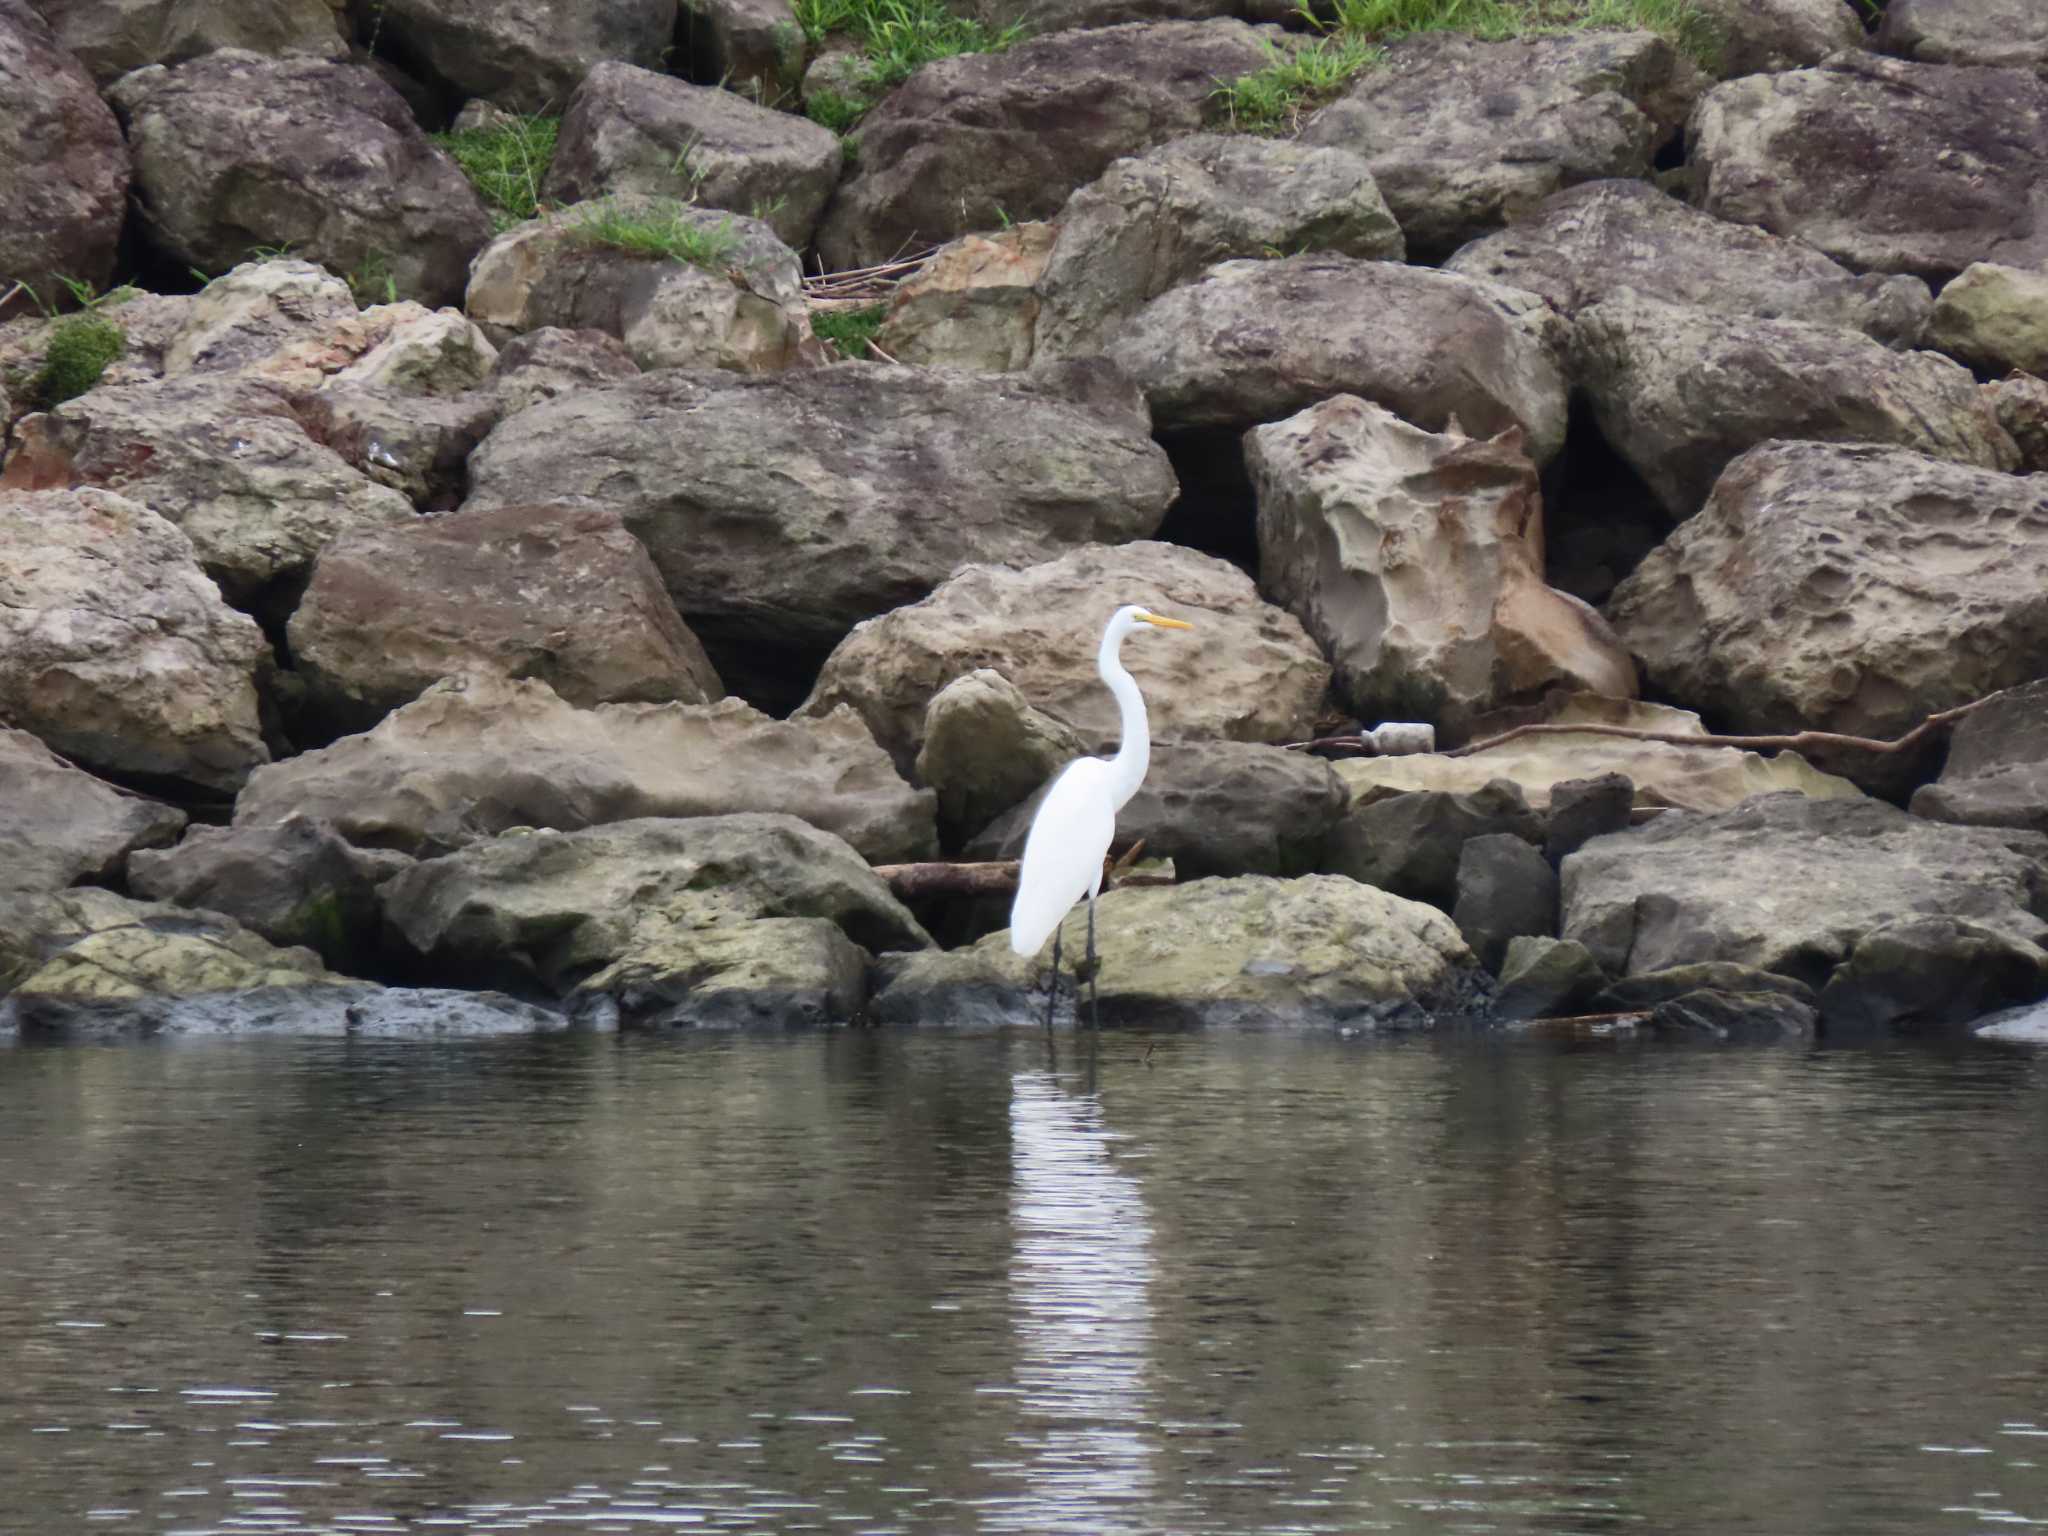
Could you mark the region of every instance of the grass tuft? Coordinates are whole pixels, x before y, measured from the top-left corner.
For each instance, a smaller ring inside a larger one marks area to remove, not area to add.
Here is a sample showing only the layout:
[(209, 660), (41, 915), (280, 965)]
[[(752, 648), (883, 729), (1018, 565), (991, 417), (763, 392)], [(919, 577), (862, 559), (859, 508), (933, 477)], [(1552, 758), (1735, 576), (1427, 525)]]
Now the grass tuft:
[(1284, 50), (1270, 42), (1264, 44), (1270, 62), (1262, 69), (1223, 84), (1214, 93), (1232, 130), (1257, 134), (1290, 133), (1298, 129), (1303, 117), (1338, 94), (1358, 73), (1382, 59), (1385, 49), (1362, 37), (1335, 30), (1313, 42)]
[[(1023, 36), (1019, 25), (997, 31), (972, 18), (956, 14), (941, 0), (795, 0), (796, 19), (813, 48), (835, 34), (851, 38), (862, 51), (864, 66), (858, 82), (863, 92), (878, 96), (932, 61), (962, 54), (1001, 51)], [(833, 93), (823, 93), (805, 108), (814, 120), (843, 133), (872, 102)]]
[(883, 303), (861, 308), (814, 311), (811, 316), (812, 334), (836, 347), (842, 357), (852, 361), (868, 357), (868, 342), (877, 335), (887, 310)]
[(540, 190), (556, 148), (560, 119), (537, 115), (507, 116), (489, 128), (432, 135), (433, 142), (448, 153), (476, 188), (493, 216), (494, 233), (537, 216), (540, 207)]
[(50, 409), (87, 392), (96, 384), (107, 368), (124, 353), (127, 339), (121, 327), (98, 312), (96, 306), (59, 321), (51, 332), (42, 364), (31, 385), (30, 393), (41, 409)]
[(715, 271), (722, 269), (739, 247), (740, 238), (729, 217), (709, 228), (689, 221), (682, 206), (647, 209), (625, 209), (607, 199), (588, 207), (571, 228), (584, 241), (639, 255), (684, 262)]

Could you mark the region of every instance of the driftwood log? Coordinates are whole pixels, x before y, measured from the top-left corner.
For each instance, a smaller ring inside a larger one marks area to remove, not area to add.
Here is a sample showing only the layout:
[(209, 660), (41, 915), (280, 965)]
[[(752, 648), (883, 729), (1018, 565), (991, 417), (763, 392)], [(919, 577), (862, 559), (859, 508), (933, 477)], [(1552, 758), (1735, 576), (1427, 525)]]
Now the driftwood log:
[[(889, 884), (894, 895), (903, 900), (940, 895), (963, 896), (1010, 896), (1016, 892), (1019, 874), (1019, 860), (973, 862), (932, 861), (873, 866), (873, 872)], [(1172, 876), (1131, 872), (1144, 847), (1142, 838), (1114, 859), (1105, 859), (1104, 891), (1122, 885), (1170, 885), (1176, 883)]]

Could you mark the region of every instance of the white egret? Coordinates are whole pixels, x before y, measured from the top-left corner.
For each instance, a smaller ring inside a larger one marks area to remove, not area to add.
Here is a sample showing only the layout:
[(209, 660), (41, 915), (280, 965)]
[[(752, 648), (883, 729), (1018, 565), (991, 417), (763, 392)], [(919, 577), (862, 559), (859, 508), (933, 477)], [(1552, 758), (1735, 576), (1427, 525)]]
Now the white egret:
[(1121, 606), (1107, 624), (1098, 652), (1097, 672), (1119, 703), (1122, 737), (1114, 758), (1082, 758), (1065, 767), (1038, 808), (1027, 835), (1011, 917), (1010, 941), (1014, 954), (1034, 956), (1049, 935), (1055, 939), (1046, 1027), (1051, 1028), (1059, 981), (1061, 921), (1084, 894), (1089, 904), (1086, 970), (1077, 968), (1076, 980), (1088, 979), (1094, 999), (1095, 909), (1118, 811), (1133, 797), (1148, 771), (1150, 746), (1147, 712), (1140, 690), (1119, 659), (1123, 639), (1142, 624), (1169, 629), (1193, 629), (1186, 621), (1159, 616), (1138, 605)]

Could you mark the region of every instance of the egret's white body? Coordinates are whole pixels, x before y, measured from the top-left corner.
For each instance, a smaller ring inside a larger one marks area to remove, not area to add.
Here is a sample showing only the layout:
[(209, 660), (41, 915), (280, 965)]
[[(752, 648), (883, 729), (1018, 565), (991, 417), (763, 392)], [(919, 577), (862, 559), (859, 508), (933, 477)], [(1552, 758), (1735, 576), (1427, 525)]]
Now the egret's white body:
[(1121, 664), (1119, 652), (1124, 638), (1141, 625), (1190, 629), (1183, 621), (1161, 618), (1136, 605), (1120, 608), (1106, 626), (1098, 654), (1098, 673), (1119, 702), (1122, 736), (1114, 758), (1082, 758), (1063, 770), (1036, 812), (1027, 836), (1011, 918), (1010, 944), (1019, 956), (1035, 955), (1078, 901), (1098, 895), (1117, 814), (1139, 789), (1149, 765), (1149, 722), (1139, 687)]

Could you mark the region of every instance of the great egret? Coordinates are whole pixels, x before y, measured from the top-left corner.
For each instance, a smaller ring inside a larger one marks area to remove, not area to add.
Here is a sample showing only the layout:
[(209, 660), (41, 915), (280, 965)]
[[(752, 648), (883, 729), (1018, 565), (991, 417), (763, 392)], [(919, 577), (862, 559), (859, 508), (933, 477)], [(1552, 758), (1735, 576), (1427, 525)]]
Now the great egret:
[(1058, 988), (1061, 920), (1085, 894), (1088, 902), (1087, 976), (1094, 999), (1095, 909), (1117, 813), (1141, 786), (1149, 764), (1149, 728), (1146, 708), (1138, 686), (1119, 661), (1122, 640), (1140, 625), (1187, 630), (1194, 626), (1132, 604), (1118, 609), (1107, 624), (1098, 652), (1097, 672), (1119, 703), (1122, 737), (1114, 758), (1082, 758), (1065, 767), (1034, 815), (1026, 840), (1011, 917), (1010, 944), (1018, 956), (1035, 956), (1049, 934), (1055, 939), (1046, 1027), (1051, 1027)]

